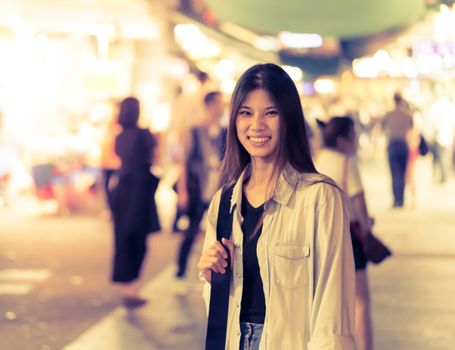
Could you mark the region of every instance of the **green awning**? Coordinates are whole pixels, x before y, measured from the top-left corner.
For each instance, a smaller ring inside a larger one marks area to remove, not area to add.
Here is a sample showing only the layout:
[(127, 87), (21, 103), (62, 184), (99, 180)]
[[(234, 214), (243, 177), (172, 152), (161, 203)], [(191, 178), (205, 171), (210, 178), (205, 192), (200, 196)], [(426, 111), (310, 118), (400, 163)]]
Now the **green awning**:
[(219, 19), (229, 21), (254, 31), (266, 34), (274, 34), (280, 31), (288, 31), (300, 33), (316, 33), (328, 36), (335, 36), (341, 39), (347, 39), (366, 36), (405, 26), (422, 17), (426, 11), (425, 0), (306, 0), (229, 0), (225, 1), (215, 0), (205, 0)]

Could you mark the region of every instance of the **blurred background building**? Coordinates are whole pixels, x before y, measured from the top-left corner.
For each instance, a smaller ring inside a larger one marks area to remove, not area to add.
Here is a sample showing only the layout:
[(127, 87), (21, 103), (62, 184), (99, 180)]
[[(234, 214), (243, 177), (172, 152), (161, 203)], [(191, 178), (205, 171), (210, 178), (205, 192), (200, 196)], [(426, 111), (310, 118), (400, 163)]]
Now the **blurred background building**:
[[(107, 123), (115, 113), (115, 103), (120, 97), (133, 94), (139, 97), (143, 105), (141, 124), (166, 135), (172, 127), (171, 120), (183, 98), (174, 92), (179, 88), (187, 97), (198, 88), (195, 74), (199, 71), (207, 73), (213, 83), (229, 96), (239, 75), (251, 64), (268, 61), (281, 64), (293, 78), (301, 92), (307, 117), (311, 125), (316, 117), (324, 119), (330, 115), (350, 112), (355, 114), (368, 131), (373, 129), (376, 121), (391, 105), (391, 95), (399, 89), (419, 112), (426, 111), (436, 95), (449, 95), (454, 83), (455, 49), (455, 14), (451, 1), (421, 0), (382, 1), (380, 5), (351, 0), (336, 3), (329, 1), (288, 1), (281, 3), (258, 1), (157, 1), (149, 0), (13, 1), (1, 0), (0, 6), (0, 99), (2, 147), (6, 150), (1, 157), (3, 178), (9, 168), (8, 191), (10, 197), (32, 186), (42, 188), (48, 173), (63, 173), (86, 167), (77, 177), (80, 187), (86, 187), (96, 174), (100, 157), (99, 139)], [(374, 137), (361, 137), (362, 146), (376, 148)], [(45, 189), (38, 194), (44, 198), (51, 194)]]
[[(170, 1), (120, 0), (112, 1), (90, 0), (77, 1), (27, 0), (10, 1), (2, 0), (0, 6), (0, 100), (2, 147), (10, 150), (2, 156), (3, 177), (9, 168), (8, 192), (11, 196), (33, 185), (42, 189), (48, 173), (63, 173), (86, 166), (85, 173), (77, 174), (80, 188), (86, 186), (97, 172), (90, 169), (99, 167), (99, 138), (107, 123), (115, 113), (115, 103), (120, 97), (133, 94), (139, 97), (143, 105), (141, 124), (162, 133), (172, 129), (171, 120), (177, 104), (176, 88), (187, 95), (197, 88), (194, 74), (199, 71), (207, 73), (213, 82), (228, 96), (232, 91), (237, 77), (249, 66), (259, 61), (280, 63), (293, 78), (301, 92), (306, 114), (311, 124), (316, 117), (323, 119), (330, 115), (351, 112), (358, 115), (359, 121), (369, 130), (391, 105), (391, 94), (399, 89), (419, 111), (425, 111), (438, 94), (449, 95), (454, 83), (455, 51), (455, 13), (450, 1), (386, 0), (379, 5), (350, 0), (334, 3), (330, 1), (288, 1), (281, 3), (258, 1)], [(50, 196), (49, 190), (39, 192), (42, 197)], [(365, 137), (361, 140), (366, 147), (371, 140)], [(14, 154), (18, 159), (12, 171)]]

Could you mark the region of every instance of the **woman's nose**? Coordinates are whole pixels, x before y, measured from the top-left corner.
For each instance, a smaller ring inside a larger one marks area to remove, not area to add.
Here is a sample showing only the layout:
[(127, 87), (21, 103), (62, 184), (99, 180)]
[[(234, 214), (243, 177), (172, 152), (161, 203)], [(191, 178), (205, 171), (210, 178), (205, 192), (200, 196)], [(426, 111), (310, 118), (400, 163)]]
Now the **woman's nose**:
[(263, 118), (260, 114), (257, 114), (253, 116), (252, 124), (251, 126), (253, 130), (260, 130), (264, 127)]

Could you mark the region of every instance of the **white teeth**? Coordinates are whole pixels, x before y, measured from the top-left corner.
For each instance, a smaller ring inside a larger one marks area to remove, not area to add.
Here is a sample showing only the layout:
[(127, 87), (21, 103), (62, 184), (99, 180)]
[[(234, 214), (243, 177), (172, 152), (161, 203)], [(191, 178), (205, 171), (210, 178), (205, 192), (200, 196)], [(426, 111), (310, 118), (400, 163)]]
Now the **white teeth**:
[(268, 141), (269, 139), (270, 141), (270, 137), (249, 137), (250, 141), (257, 143), (263, 143)]

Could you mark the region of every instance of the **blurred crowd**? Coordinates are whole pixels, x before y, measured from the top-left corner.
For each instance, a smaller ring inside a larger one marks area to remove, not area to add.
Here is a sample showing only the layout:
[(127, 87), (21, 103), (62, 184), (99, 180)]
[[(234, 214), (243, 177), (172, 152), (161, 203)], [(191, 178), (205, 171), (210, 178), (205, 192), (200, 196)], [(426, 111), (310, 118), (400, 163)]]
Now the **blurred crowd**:
[[(37, 137), (19, 145), (2, 131), (0, 118), (0, 208), (5, 206), (23, 193), (33, 193), (44, 211), (66, 214), (79, 211), (104, 212), (103, 175), (108, 176), (119, 167), (119, 161), (112, 147), (116, 135), (120, 130), (116, 120), (118, 101), (111, 100), (104, 104), (95, 117), (88, 116), (60, 137)], [(322, 144), (320, 131), (317, 127), (317, 119), (327, 121), (334, 116), (350, 115), (355, 121), (358, 136), (359, 158), (375, 158), (385, 156), (390, 132), (384, 123), (387, 114), (397, 108), (410, 115), (412, 124), (405, 136), (409, 151), (406, 157), (407, 167), (405, 180), (411, 194), (414, 187), (414, 163), (418, 156), (432, 157), (434, 183), (444, 184), (453, 176), (455, 167), (454, 137), (455, 133), (455, 104), (448, 91), (437, 87), (426, 89), (417, 94), (406, 90), (395, 90), (377, 97), (373, 94), (367, 97), (354, 94), (325, 94), (302, 95), (302, 103), (311, 138), (313, 152), (315, 156)], [(159, 167), (163, 176), (171, 178), (171, 184), (178, 177), (188, 132), (191, 128), (204, 125), (205, 113), (204, 98), (209, 92), (220, 91), (216, 83), (205, 72), (197, 72), (191, 79), (197, 82), (189, 89), (184, 85), (177, 87), (172, 104), (172, 117), (168, 130), (156, 135), (159, 143), (160, 163), (155, 165)], [(219, 125), (226, 127), (227, 106), (230, 96), (220, 93), (223, 106)], [(422, 138), (429, 152), (418, 153)], [(394, 106), (394, 97), (399, 96), (400, 101)]]

